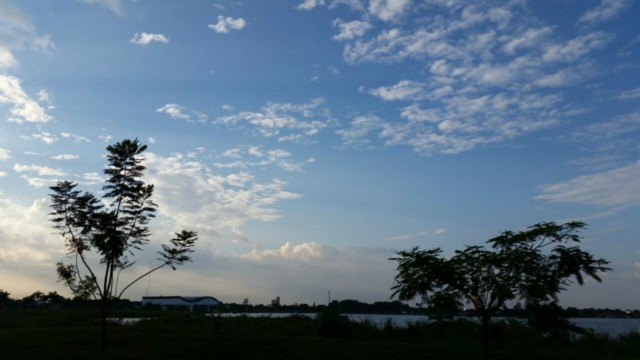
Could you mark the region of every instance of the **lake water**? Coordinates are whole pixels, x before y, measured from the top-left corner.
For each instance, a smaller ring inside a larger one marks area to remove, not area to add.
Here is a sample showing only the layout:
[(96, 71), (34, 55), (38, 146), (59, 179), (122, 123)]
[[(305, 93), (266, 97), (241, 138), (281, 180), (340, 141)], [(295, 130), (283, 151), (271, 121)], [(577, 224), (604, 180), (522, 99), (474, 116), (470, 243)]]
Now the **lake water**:
[[(600, 333), (606, 333), (615, 336), (621, 335), (633, 331), (640, 332), (640, 319), (599, 318), (573, 318), (569, 320), (576, 325), (584, 328), (591, 329)], [(405, 327), (409, 324), (419, 322), (425, 322), (429, 320), (423, 315), (392, 315), (370, 314), (345, 314), (351, 321), (360, 322), (368, 321), (382, 327), (389, 321), (394, 325), (400, 327)], [(288, 313), (225, 313), (220, 316), (237, 316), (260, 317), (275, 317), (304, 316), (314, 318), (317, 314), (309, 313), (294, 314)]]

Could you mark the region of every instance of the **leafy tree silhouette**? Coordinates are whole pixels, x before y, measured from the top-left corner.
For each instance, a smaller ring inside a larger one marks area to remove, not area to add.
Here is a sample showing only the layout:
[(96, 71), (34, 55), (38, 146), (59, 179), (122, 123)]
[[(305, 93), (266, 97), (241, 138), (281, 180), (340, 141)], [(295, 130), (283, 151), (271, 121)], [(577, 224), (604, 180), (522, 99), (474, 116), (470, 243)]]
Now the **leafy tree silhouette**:
[(484, 359), (489, 359), (489, 327), (491, 319), (506, 302), (512, 300), (523, 301), (528, 307), (537, 308), (544, 306), (557, 306), (558, 294), (575, 281), (580, 285), (584, 285), (584, 275), (600, 282), (599, 272), (609, 271), (607, 260), (594, 258), (592, 254), (581, 250), (576, 244), (582, 238), (576, 233), (587, 225), (581, 222), (570, 222), (560, 225), (553, 222), (542, 222), (519, 232), (505, 231), (499, 236), (486, 241), (492, 247), (488, 249), (483, 246), (468, 246), (462, 250), (457, 250), (450, 259), (443, 258), (441, 249), (420, 250), (416, 247), (409, 251), (396, 252), (398, 256), (390, 259), (399, 262), (392, 295), (407, 301), (420, 295), (433, 315), (451, 314), (466, 303), (472, 304), (483, 329)]
[[(140, 155), (148, 148), (137, 140), (127, 139), (107, 147), (107, 154), (108, 165), (104, 172), (107, 176), (106, 183), (103, 187), (104, 195), (99, 199), (93, 193), (76, 191), (77, 183), (66, 181), (58, 182), (56, 186), (50, 187), (52, 204), (51, 220), (61, 236), (65, 239), (67, 250), (73, 257), (72, 263), (58, 262), (57, 267), (58, 278), (70, 288), (73, 294), (84, 299), (91, 298), (99, 300), (101, 321), (101, 343), (100, 350), (103, 355), (106, 351), (106, 327), (110, 301), (120, 299), (126, 290), (141, 279), (155, 271), (169, 265), (173, 269), (187, 261), (191, 261), (190, 254), (197, 238), (196, 232), (183, 230), (177, 233), (168, 245), (163, 244), (160, 253), (160, 264), (137, 278), (118, 292), (117, 283), (119, 272), (130, 267), (136, 262), (130, 260), (128, 256), (134, 256), (134, 251), (139, 250), (148, 242), (151, 234), (147, 225), (155, 215), (157, 205), (151, 200), (155, 186), (145, 183), (142, 179), (145, 168), (142, 164), (143, 159)], [(97, 270), (99, 266), (103, 266), (102, 276), (98, 277)]]

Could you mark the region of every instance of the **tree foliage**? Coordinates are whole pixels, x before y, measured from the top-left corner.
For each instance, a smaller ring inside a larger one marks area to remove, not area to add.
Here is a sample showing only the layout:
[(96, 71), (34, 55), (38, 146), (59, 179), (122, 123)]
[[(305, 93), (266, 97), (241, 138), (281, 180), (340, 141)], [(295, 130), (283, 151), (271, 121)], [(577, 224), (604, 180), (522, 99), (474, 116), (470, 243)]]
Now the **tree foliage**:
[[(155, 216), (157, 206), (152, 199), (154, 186), (143, 181), (144, 168), (142, 153), (148, 148), (136, 139), (123, 141), (107, 147), (107, 157), (108, 165), (104, 171), (106, 178), (102, 196), (98, 198), (93, 193), (76, 190), (78, 184), (71, 181), (61, 181), (51, 188), (51, 220), (60, 235), (64, 238), (68, 252), (72, 259), (71, 263), (58, 262), (57, 267), (58, 278), (69, 287), (74, 295), (83, 299), (92, 298), (101, 301), (101, 313), (104, 324), (108, 311), (108, 299), (120, 299), (129, 287), (145, 276), (167, 265), (173, 269), (191, 260), (190, 254), (197, 238), (197, 233), (184, 230), (175, 234), (168, 245), (162, 245), (159, 258), (160, 264), (137, 278), (119, 291), (118, 282), (120, 272), (135, 265), (130, 258), (148, 242), (151, 235), (148, 224)], [(102, 267), (102, 271), (98, 273), (98, 267)]]
[(587, 225), (581, 222), (570, 222), (563, 224), (552, 222), (542, 222), (518, 232), (506, 231), (500, 235), (487, 241), (488, 246), (468, 246), (461, 250), (457, 250), (451, 258), (443, 258), (441, 248), (421, 250), (417, 247), (410, 250), (397, 252), (398, 257), (389, 259), (398, 262), (392, 297), (408, 300), (420, 296), (427, 305), (432, 314), (440, 315), (455, 308), (460, 309), (466, 304), (471, 304), (484, 329), (486, 345), (488, 340), (487, 330), (490, 320), (507, 301), (521, 301), (529, 307), (551, 306), (556, 304), (559, 293), (572, 283), (583, 285), (586, 277), (601, 281), (598, 273), (610, 270), (607, 260), (595, 257), (577, 246), (581, 239), (578, 232)]

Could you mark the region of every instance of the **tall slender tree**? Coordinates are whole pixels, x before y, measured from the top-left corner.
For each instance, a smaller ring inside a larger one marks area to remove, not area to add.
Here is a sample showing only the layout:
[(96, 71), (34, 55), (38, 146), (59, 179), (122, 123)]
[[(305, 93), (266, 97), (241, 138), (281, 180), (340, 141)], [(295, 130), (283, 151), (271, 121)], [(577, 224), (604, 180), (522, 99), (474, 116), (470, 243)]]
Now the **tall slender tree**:
[(107, 177), (106, 182), (102, 189), (104, 193), (100, 199), (90, 192), (82, 193), (76, 189), (78, 184), (70, 181), (61, 181), (51, 188), (51, 220), (61, 236), (65, 239), (67, 249), (72, 258), (70, 263), (58, 262), (57, 267), (58, 278), (68, 286), (74, 295), (84, 298), (92, 298), (99, 301), (101, 321), (101, 353), (106, 353), (106, 327), (110, 301), (121, 298), (125, 291), (141, 279), (155, 271), (167, 266), (173, 269), (191, 260), (190, 254), (197, 238), (196, 232), (183, 230), (175, 234), (174, 238), (169, 241), (169, 245), (163, 244), (159, 259), (160, 264), (135, 279), (118, 291), (117, 279), (120, 271), (131, 267), (135, 262), (128, 259), (149, 242), (150, 232), (148, 225), (150, 220), (154, 217), (157, 206), (152, 200), (154, 185), (146, 184), (142, 179), (144, 170), (142, 153), (148, 148), (137, 140), (126, 140), (107, 147), (107, 157), (108, 165), (104, 172)]

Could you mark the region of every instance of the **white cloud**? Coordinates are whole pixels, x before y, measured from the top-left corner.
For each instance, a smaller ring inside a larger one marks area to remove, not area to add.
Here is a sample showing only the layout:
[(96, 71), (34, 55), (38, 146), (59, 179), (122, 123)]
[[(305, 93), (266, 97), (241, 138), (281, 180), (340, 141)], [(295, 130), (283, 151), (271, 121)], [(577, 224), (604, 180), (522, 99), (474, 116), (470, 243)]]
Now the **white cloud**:
[(15, 172), (19, 173), (23, 173), (25, 172), (30, 173), (34, 173), (40, 176), (64, 176), (65, 172), (59, 169), (55, 169), (44, 166), (32, 165), (22, 165), (16, 163), (13, 168)]
[(11, 151), (7, 149), (1, 148), (0, 149), (0, 160), (7, 160), (11, 159)]
[(81, 156), (73, 154), (58, 154), (60, 155), (51, 156), (51, 159), (58, 160), (72, 160), (77, 159)]
[(9, 121), (20, 123), (26, 122), (45, 123), (52, 119), (37, 101), (28, 96), (22, 88), (20, 79), (13, 76), (0, 75), (0, 104), (11, 104), (10, 116)]
[(419, 97), (423, 96), (424, 89), (422, 84), (414, 81), (407, 80), (403, 80), (392, 86), (388, 87), (383, 86), (375, 89), (370, 90), (369, 93), (382, 99), (386, 101), (397, 100), (403, 100), (421, 98)]
[(604, 172), (580, 176), (564, 182), (542, 186), (541, 194), (535, 197), (535, 199), (556, 203), (569, 203), (593, 205), (618, 208), (622, 208), (640, 205), (640, 161), (638, 161), (633, 164), (625, 166)]
[(333, 27), (338, 27), (338, 33), (331, 39), (338, 41), (347, 40), (351, 40), (355, 38), (362, 37), (366, 32), (372, 28), (372, 25), (365, 21), (356, 20), (347, 22), (341, 19), (336, 19), (333, 23)]
[(86, 137), (78, 135), (71, 133), (65, 132), (61, 132), (60, 135), (64, 138), (69, 138), (73, 139), (74, 142), (86, 142), (88, 143), (92, 141)]
[(155, 33), (148, 33), (142, 32), (144, 33), (136, 33), (130, 41), (132, 44), (136, 44), (140, 45), (145, 46), (153, 42), (165, 43), (169, 43), (169, 38), (163, 34)]
[(403, 15), (406, 10), (410, 4), (410, 0), (370, 0), (368, 9), (369, 13), (375, 16), (384, 21), (389, 21), (394, 20)]
[(4, 172), (5, 171), (0, 171), (0, 178), (7, 177), (8, 177), (8, 173)]
[(260, 111), (244, 111), (236, 114), (218, 117), (214, 122), (218, 124), (233, 125), (240, 125), (247, 124), (252, 126), (254, 134), (264, 137), (275, 138), (279, 141), (303, 142), (308, 140), (319, 133), (326, 128), (334, 125), (335, 121), (332, 117), (328, 109), (321, 107), (324, 102), (323, 98), (316, 98), (305, 104), (279, 103), (268, 103), (261, 108)]
[(18, 64), (16, 60), (10, 52), (1, 48), (0, 49), (0, 70), (6, 70), (10, 68), (14, 67)]
[(150, 137), (146, 140), (151, 144), (155, 144), (156, 143), (156, 139), (154, 137)]
[(219, 21), (215, 24), (211, 24), (207, 26), (212, 29), (217, 33), (224, 34), (228, 33), (232, 30), (241, 30), (245, 27), (246, 23), (244, 19), (240, 18), (234, 19), (230, 17), (225, 17), (221, 15), (216, 19)]
[(280, 215), (274, 207), (281, 201), (299, 198), (299, 194), (284, 191), (286, 183), (276, 178), (266, 182), (260, 182), (248, 172), (243, 172), (221, 175), (209, 171), (203, 163), (187, 158), (180, 154), (164, 157), (149, 152), (146, 159), (146, 165), (148, 169), (146, 176), (149, 182), (154, 184), (156, 189), (155, 195), (162, 214), (174, 220), (177, 226), (198, 230), (213, 236), (223, 230), (240, 229), (247, 221), (257, 221), (270, 222), (278, 219)]
[(304, 2), (299, 4), (296, 8), (299, 10), (311, 10), (318, 6), (322, 6), (326, 3), (325, 2), (324, 0), (304, 0)]
[(601, 22), (612, 19), (617, 15), (623, 10), (630, 5), (631, 2), (628, 0), (602, 0), (599, 5), (589, 10), (579, 19), (578, 23), (594, 23)]
[(156, 108), (156, 112), (164, 113), (168, 115), (174, 119), (183, 120), (192, 123), (198, 122), (199, 123), (205, 123), (208, 119), (208, 115), (195, 111), (186, 112), (186, 108), (182, 106), (177, 104), (169, 103), (157, 109)]
[(266, 258), (289, 259), (307, 262), (314, 258), (318, 258), (321, 257), (321, 247), (315, 243), (305, 243), (298, 245), (293, 245), (289, 242), (287, 242), (278, 249), (273, 249), (261, 250), (254, 248), (252, 252), (241, 255), (241, 258), (256, 261), (262, 260)]
[(20, 137), (28, 140), (32, 140), (34, 139), (39, 140), (47, 144), (51, 144), (59, 140), (58, 139), (54, 134), (53, 134), (46, 132), (42, 132), (38, 133), (35, 133), (30, 136), (27, 136), (23, 135)]

